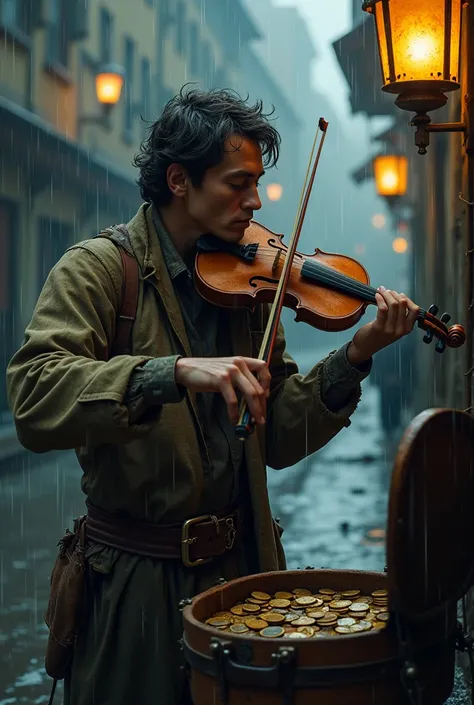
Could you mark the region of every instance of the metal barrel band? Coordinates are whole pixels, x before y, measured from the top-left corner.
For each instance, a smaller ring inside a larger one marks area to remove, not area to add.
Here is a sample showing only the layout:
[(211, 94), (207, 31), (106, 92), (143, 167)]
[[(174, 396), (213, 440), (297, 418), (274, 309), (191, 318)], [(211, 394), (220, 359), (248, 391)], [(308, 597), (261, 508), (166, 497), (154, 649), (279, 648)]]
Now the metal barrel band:
[[(229, 685), (279, 689), (282, 693), (282, 705), (291, 705), (293, 692), (298, 689), (318, 689), (358, 684), (373, 680), (381, 680), (390, 676), (399, 675), (404, 665), (397, 656), (384, 661), (357, 664), (345, 666), (330, 666), (298, 667), (295, 663), (296, 652), (293, 646), (281, 646), (273, 656), (273, 666), (255, 666), (250, 663), (251, 645), (246, 645), (248, 651), (245, 660), (240, 660), (234, 644), (216, 637), (211, 640), (212, 657), (202, 654), (190, 647), (185, 637), (183, 641), (184, 655), (191, 668), (216, 679), (220, 683), (221, 703), (225, 705), (229, 700)], [(422, 650), (426, 652), (435, 647), (431, 646)]]

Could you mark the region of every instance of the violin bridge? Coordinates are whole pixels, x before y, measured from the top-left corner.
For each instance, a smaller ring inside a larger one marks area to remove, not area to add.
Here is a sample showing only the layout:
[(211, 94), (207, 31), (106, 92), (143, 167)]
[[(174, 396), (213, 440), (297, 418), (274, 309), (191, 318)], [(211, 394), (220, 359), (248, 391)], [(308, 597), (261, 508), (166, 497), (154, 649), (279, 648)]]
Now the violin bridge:
[(274, 274), (278, 266), (281, 255), (281, 250), (278, 250), (273, 263), (272, 268), (272, 273)]

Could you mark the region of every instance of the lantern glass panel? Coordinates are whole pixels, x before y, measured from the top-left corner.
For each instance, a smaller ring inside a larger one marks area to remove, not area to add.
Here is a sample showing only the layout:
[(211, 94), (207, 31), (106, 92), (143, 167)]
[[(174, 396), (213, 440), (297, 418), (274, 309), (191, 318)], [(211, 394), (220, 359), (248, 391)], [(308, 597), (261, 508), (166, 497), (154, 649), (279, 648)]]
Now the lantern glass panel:
[(119, 101), (121, 94), (123, 83), (123, 77), (117, 73), (99, 73), (96, 77), (96, 92), (99, 103), (106, 105), (115, 105)]
[(408, 161), (405, 156), (395, 155), (380, 155), (374, 159), (374, 169), (377, 192), (380, 196), (404, 196), (407, 190), (408, 174)]
[[(459, 79), (459, 58), (461, 15), (461, 0), (450, 0), (451, 14), (451, 25), (450, 32), (446, 19), (446, 0), (392, 0), (387, 3), (381, 0), (374, 5), (384, 81), (385, 84), (408, 81), (451, 81), (457, 83)], [(385, 22), (387, 10), (389, 12), (394, 63), (394, 77), (390, 75), (389, 57), (390, 53), (390, 37), (385, 34)], [(449, 45), (449, 60), (446, 65), (445, 56), (445, 48)], [(445, 32), (449, 32), (449, 43), (445, 43)], [(384, 16), (384, 5), (387, 9)]]

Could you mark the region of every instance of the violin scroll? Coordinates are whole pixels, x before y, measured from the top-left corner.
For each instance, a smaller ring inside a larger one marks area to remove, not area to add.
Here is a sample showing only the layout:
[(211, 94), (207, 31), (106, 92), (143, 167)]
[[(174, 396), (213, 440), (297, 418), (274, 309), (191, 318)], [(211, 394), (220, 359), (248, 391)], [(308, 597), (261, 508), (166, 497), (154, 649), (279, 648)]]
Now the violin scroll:
[(436, 352), (443, 353), (447, 347), (458, 348), (464, 344), (466, 336), (463, 326), (455, 324), (447, 328), (446, 324), (450, 321), (451, 317), (448, 313), (443, 313), (442, 317), (437, 319), (438, 307), (434, 304), (426, 311), (420, 311), (418, 322), (419, 327), (426, 331), (423, 342), (430, 344), (435, 337), (437, 339)]

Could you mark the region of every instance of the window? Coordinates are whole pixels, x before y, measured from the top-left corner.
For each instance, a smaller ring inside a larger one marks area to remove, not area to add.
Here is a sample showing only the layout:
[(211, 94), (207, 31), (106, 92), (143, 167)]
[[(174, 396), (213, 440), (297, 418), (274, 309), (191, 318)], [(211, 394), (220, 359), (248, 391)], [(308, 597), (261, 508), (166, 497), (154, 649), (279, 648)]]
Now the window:
[(196, 24), (192, 23), (190, 26), (190, 50), (189, 55), (190, 65), (190, 69), (193, 74), (199, 74), (199, 42), (198, 29)]
[(69, 50), (68, 33), (66, 0), (50, 0), (50, 23), (48, 29), (47, 52), (47, 59), (49, 64), (59, 64), (64, 67), (68, 67), (69, 61)]
[(112, 62), (113, 50), (113, 19), (111, 13), (105, 8), (100, 8), (100, 45), (99, 49), (101, 62), (105, 64)]
[(72, 227), (68, 224), (48, 218), (40, 218), (38, 224), (38, 232), (40, 257), (38, 259), (38, 294), (39, 294), (45, 282), (50, 271), (62, 256), (67, 248), (73, 244), (72, 239)]
[(176, 49), (179, 54), (183, 56), (185, 55), (186, 47), (185, 35), (186, 33), (186, 7), (184, 2), (181, 0), (177, 3), (176, 10)]
[(148, 58), (142, 58), (141, 63), (141, 109), (143, 118), (147, 120), (150, 119), (151, 105), (151, 65)]
[(3, 0), (3, 6), (0, 2), (1, 22), (7, 28), (19, 30), (28, 36), (31, 30), (28, 7), (30, 0)]
[(124, 137), (127, 142), (131, 141), (132, 137), (134, 111), (133, 102), (133, 82), (134, 72), (135, 50), (135, 44), (130, 38), (126, 37), (124, 47), (125, 84), (124, 97), (125, 106), (124, 107)]

